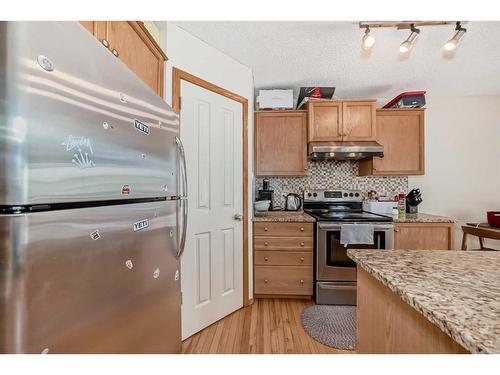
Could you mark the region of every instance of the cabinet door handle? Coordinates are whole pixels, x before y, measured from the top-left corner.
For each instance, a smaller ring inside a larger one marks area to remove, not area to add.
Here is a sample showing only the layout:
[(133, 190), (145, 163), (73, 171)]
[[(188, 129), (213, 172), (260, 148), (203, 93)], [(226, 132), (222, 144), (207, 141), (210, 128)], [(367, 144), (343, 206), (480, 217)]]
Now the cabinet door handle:
[(304, 227), (301, 227), (300, 230), (301, 231), (303, 232), (305, 230)]
[(301, 284), (304, 284), (304, 280), (302, 278), (300, 281)]
[(115, 57), (119, 57), (119, 54), (117, 50), (115, 49), (113, 49), (112, 52)]
[(305, 258), (304, 260), (304, 257), (301, 257), (300, 260), (302, 262), (304, 262)]
[(302, 241), (300, 244), (301, 247), (304, 247), (305, 245), (304, 241), (303, 243)]
[(265, 226), (264, 231), (266, 231), (267, 233), (268, 229), (267, 226), (266, 228)]
[(109, 43), (106, 39), (102, 39), (102, 41), (101, 41), (103, 45), (107, 48), (109, 48)]
[(266, 257), (263, 259), (267, 262), (268, 261), (268, 257)]
[(268, 283), (268, 280), (266, 279), (265, 278), (264, 283)]
[(268, 242), (266, 242), (265, 241), (264, 246), (268, 246)]

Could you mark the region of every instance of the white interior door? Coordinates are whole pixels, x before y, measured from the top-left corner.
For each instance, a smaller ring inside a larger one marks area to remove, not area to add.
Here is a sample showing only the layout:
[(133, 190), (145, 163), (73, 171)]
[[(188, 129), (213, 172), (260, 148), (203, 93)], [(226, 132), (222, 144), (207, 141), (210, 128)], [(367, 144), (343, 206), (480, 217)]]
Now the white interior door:
[(181, 139), (185, 147), (188, 182), (188, 218), (186, 244), (185, 250), (181, 258), (181, 287), (183, 295), (182, 314), (182, 339), (186, 338), (243, 306), (243, 223), (239, 215), (243, 213), (242, 190), (243, 185), (242, 160), (242, 107), (241, 103), (181, 80)]

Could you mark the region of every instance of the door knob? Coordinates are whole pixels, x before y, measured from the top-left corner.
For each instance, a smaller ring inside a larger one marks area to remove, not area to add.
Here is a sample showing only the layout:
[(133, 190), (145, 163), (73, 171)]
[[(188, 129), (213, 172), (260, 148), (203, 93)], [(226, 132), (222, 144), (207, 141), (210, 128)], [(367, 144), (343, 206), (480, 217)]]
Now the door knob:
[(302, 278), (300, 281), (301, 284), (304, 284), (304, 280)]
[(300, 260), (302, 262), (304, 262), (305, 258), (303, 257), (301, 257)]
[(267, 262), (268, 261), (268, 257), (266, 257), (263, 259)]
[(234, 216), (233, 214), (233, 219), (237, 221), (242, 221), (243, 219), (243, 215), (241, 214), (235, 214)]
[(304, 247), (305, 245), (304, 241), (303, 243), (302, 241), (300, 244), (301, 247)]

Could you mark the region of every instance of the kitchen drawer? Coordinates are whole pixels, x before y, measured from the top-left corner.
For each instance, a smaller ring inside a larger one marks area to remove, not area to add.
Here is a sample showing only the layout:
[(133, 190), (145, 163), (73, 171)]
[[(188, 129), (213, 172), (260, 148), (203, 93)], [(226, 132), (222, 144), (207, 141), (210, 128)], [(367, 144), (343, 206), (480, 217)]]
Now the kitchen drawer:
[(254, 289), (254, 294), (269, 294), (292, 295), (312, 295), (313, 289), (312, 284), (312, 267), (304, 266), (278, 266), (274, 267), (260, 266), (256, 266), (254, 278), (255, 282)]
[(291, 265), (295, 266), (302, 265), (312, 266), (312, 252), (297, 252), (275, 251), (254, 251), (254, 264), (258, 266), (259, 265), (270, 265), (268, 266), (282, 265), (284, 266)]
[(292, 237), (297, 236), (304, 237), (312, 237), (313, 233), (313, 223), (293, 223), (271, 222), (255, 222), (254, 225), (254, 236), (281, 236)]
[(313, 241), (313, 237), (254, 237), (254, 250), (295, 250), (312, 251)]

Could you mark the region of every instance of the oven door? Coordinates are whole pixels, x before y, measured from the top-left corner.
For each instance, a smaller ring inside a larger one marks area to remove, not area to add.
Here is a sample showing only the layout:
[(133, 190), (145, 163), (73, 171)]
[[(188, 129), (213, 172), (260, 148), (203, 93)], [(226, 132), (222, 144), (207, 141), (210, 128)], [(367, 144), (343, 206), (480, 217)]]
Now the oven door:
[(347, 249), (351, 248), (360, 249), (392, 249), (394, 245), (394, 227), (392, 223), (373, 223), (374, 227), (374, 243), (369, 245), (365, 244), (353, 244), (346, 246), (340, 243), (340, 239), (341, 223), (325, 223), (319, 222), (317, 233), (317, 255), (316, 259), (317, 281), (356, 281), (356, 264), (347, 255)]

